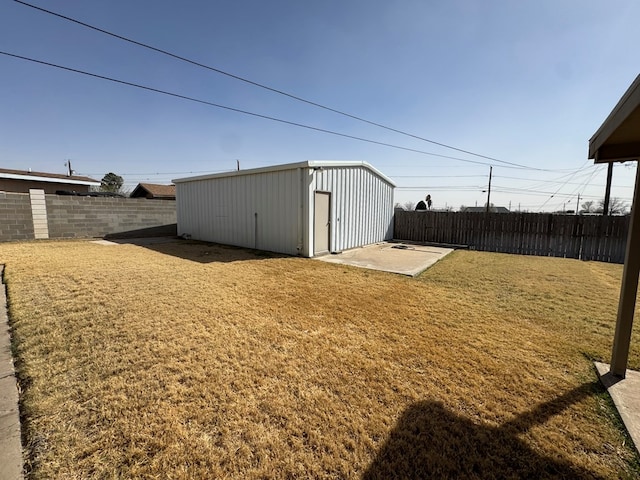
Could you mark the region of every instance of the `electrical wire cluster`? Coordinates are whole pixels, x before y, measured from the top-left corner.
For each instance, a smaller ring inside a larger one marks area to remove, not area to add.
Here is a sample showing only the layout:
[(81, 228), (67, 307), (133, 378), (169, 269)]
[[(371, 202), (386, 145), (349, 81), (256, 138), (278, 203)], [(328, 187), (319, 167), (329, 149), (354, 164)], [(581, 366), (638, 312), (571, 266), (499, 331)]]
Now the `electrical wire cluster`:
[[(492, 192), (523, 195), (544, 196), (548, 198), (537, 208), (541, 209), (555, 198), (570, 198), (580, 194), (582, 198), (597, 197), (582, 194), (599, 170), (597, 166), (592, 165), (588, 168), (584, 165), (574, 170), (539, 168), (474, 152), (385, 125), (342, 110), (313, 101), (224, 70), (110, 31), (53, 11), (19, 0), (13, 0), (19, 4), (127, 43), (215, 73), (272, 93), (375, 127), (472, 157), (468, 158), (437, 153), (409, 147), (401, 144), (385, 142), (340, 131), (331, 130), (300, 122), (246, 110), (192, 96), (157, 88), (151, 86), (116, 78), (29, 57), (12, 52), (0, 51), (1, 55), (25, 61), (135, 88), (179, 99), (287, 125), (385, 147), (458, 162), (534, 172), (568, 172), (564, 175), (551, 180), (495, 175), (495, 179), (526, 181), (534, 183), (520, 187), (504, 184), (499, 180), (492, 185)], [(475, 191), (486, 189), (487, 185), (471, 184), (461, 184), (453, 181), (454, 185), (425, 185), (399, 186), (398, 190), (424, 190)], [(206, 172), (164, 172), (144, 173), (121, 174), (131, 178), (138, 178), (142, 181), (165, 181), (168, 176)], [(465, 179), (485, 177), (481, 175), (463, 175), (445, 176), (423, 176), (430, 179), (439, 178)], [(410, 178), (414, 180), (423, 177), (401, 175), (392, 178), (403, 179)], [(569, 193), (563, 191), (568, 185), (576, 187)]]

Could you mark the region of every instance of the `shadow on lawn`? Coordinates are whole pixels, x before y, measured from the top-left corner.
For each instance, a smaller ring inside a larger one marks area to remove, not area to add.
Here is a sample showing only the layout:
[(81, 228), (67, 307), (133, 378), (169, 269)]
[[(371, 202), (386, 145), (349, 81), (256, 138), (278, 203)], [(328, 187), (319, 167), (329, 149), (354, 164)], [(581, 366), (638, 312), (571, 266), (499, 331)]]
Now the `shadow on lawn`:
[(535, 425), (543, 424), (550, 417), (559, 413), (570, 405), (598, 392), (602, 388), (598, 382), (592, 382), (581, 386), (549, 402), (544, 403), (498, 427), (479, 425), (448, 410), (440, 402), (430, 401), (417, 402), (407, 409), (397, 423), (389, 438), (363, 476), (364, 480), (384, 479), (465, 478), (562, 478), (589, 479), (600, 478), (589, 471), (573, 465), (567, 460), (543, 456), (531, 448), (517, 436)]
[(281, 254), (218, 244), (191, 240), (183, 240), (176, 237), (166, 237), (162, 238), (114, 239), (113, 242), (120, 243), (134, 244), (156, 252), (200, 263), (211, 263), (218, 262), (223, 263), (253, 260), (260, 260), (276, 258), (289, 258), (288, 256)]

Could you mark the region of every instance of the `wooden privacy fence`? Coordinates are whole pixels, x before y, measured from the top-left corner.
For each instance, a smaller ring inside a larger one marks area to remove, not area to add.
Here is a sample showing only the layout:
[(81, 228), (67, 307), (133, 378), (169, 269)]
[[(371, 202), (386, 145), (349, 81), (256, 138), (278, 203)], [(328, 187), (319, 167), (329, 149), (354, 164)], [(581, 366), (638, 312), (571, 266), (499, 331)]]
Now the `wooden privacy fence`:
[(629, 216), (592, 216), (520, 213), (486, 213), (414, 211), (406, 211), (396, 210), (394, 220), (394, 238), (401, 240), (460, 245), (464, 245), (475, 250), (543, 256), (549, 256), (616, 263), (624, 263), (626, 241), (629, 224)]

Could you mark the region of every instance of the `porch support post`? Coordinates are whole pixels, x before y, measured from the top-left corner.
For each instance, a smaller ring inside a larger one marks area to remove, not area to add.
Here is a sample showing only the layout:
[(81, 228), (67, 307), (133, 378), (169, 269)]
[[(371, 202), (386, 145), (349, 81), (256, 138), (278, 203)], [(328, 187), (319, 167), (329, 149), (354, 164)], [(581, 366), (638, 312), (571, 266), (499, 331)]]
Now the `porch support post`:
[(625, 259), (614, 341), (613, 345), (610, 372), (617, 377), (624, 378), (626, 374), (636, 300), (640, 270), (640, 212), (640, 165), (636, 173), (636, 179), (628, 234), (627, 239)]

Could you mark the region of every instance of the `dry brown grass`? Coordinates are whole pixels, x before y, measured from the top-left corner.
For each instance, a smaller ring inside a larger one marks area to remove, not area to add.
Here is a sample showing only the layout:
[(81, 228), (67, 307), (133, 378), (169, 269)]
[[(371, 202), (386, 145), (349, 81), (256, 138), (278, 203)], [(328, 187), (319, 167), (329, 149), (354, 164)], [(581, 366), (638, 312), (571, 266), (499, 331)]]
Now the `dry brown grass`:
[[(638, 460), (597, 380), (590, 359), (608, 360), (622, 267), (598, 263), (458, 251), (416, 279), (301, 259), (272, 257), (241, 250), (193, 243), (169, 244), (145, 248), (131, 245), (103, 246), (87, 242), (0, 244), (0, 262), (5, 264), (22, 395), (29, 468), (32, 478), (327, 478), (522, 477), (615, 478), (639, 474)], [(640, 368), (640, 348), (632, 345), (631, 367)]]

